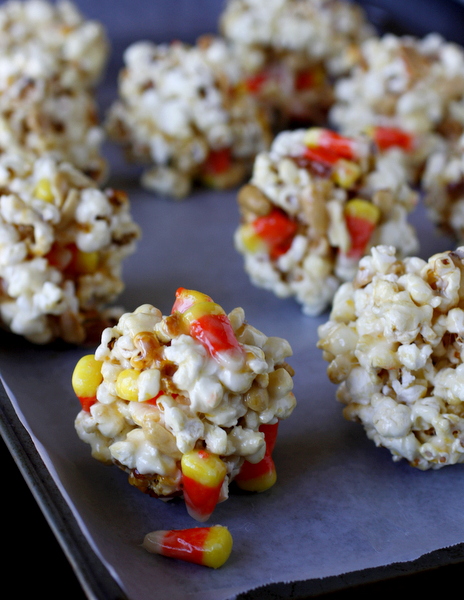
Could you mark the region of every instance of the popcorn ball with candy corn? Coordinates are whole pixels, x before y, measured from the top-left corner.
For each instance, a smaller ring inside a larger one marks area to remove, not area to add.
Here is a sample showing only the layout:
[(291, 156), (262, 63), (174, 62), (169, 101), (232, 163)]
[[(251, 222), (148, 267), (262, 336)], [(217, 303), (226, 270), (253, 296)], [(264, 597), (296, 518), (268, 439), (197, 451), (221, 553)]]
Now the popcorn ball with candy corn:
[(417, 194), (408, 183), (408, 172), (403, 163), (366, 136), (346, 137), (323, 127), (281, 132), (273, 142), (271, 149), (258, 155), (250, 182), (239, 190), (238, 199), (241, 221), (235, 233), (235, 247), (243, 255), (245, 269), (254, 285), (271, 291), (279, 297), (294, 297), (307, 315), (318, 315), (327, 308), (341, 282), (351, 279), (355, 274), (359, 260), (374, 244), (387, 243), (396, 247), (403, 256), (417, 249), (416, 233), (406, 219), (417, 203)]
[(47, 157), (36, 159), (31, 155), (9, 153), (0, 155), (0, 278), (2, 283), (0, 291), (0, 321), (4, 327), (34, 343), (43, 344), (58, 339), (75, 344), (87, 343), (95, 344), (104, 328), (118, 319), (123, 310), (110, 305), (123, 290), (122, 265), (125, 258), (134, 252), (140, 233), (138, 225), (132, 219), (128, 197), (124, 192), (110, 188), (100, 190), (94, 181), (69, 164)]
[(220, 28), (224, 36), (235, 49), (245, 74), (244, 89), (277, 116), (276, 125), (283, 126), (295, 122), (310, 124), (325, 122), (327, 112), (333, 101), (333, 82), (339, 75), (347, 73), (358, 60), (360, 42), (374, 34), (374, 28), (369, 24), (361, 7), (351, 2), (343, 0), (273, 0), (266, 2), (259, 0), (228, 0), (220, 19)]
[(111, 138), (122, 147), (130, 160), (146, 166), (140, 182), (144, 187), (157, 193), (176, 198), (184, 198), (197, 185), (225, 190), (241, 183), (249, 176), (253, 160), (257, 153), (269, 145), (271, 138), (270, 127), (264, 112), (252, 96), (242, 88), (242, 70), (233, 52), (221, 37), (203, 36), (192, 45), (176, 41), (168, 45), (138, 42), (128, 47), (124, 55), (125, 66), (119, 77), (119, 98), (110, 108), (107, 123), (107, 129)]
[(410, 166), (411, 174), (417, 180), (430, 153), (459, 138), (464, 131), (464, 49), (456, 44), (447, 41), (437, 34), (429, 34), (422, 38), (407, 36), (398, 36), (389, 33), (379, 38), (373, 37), (365, 41), (361, 46), (362, 59), (347, 77), (339, 79), (335, 86), (335, 101), (329, 115), (331, 124), (342, 133), (349, 135), (380, 129), (381, 138), (396, 136), (395, 153), (403, 152), (403, 158)]
[(76, 365), (71, 384), (83, 407), (74, 421), (79, 438), (91, 445), (92, 456), (105, 463), (115, 464), (128, 474), (130, 483), (146, 494), (163, 499), (182, 497), (189, 513), (196, 521), (205, 522), (218, 504), (228, 498), (230, 482), (235, 481), (245, 490), (263, 492), (275, 483), (276, 477), (272, 454), (279, 422), (291, 415), (296, 403), (293, 391), (293, 370), (285, 360), (293, 353), (289, 343), (281, 338), (267, 336), (247, 323), (243, 309), (237, 308), (228, 314), (205, 293), (179, 288), (170, 314), (164, 317), (155, 306), (146, 304), (122, 316), (117, 325), (105, 330), (95, 354), (83, 356)]

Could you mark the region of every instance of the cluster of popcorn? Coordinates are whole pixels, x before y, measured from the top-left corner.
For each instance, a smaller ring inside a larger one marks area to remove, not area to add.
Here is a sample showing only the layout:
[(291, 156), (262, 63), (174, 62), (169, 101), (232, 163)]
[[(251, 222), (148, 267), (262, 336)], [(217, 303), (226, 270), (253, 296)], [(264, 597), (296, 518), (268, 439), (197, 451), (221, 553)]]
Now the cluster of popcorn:
[(453, 143), (462, 135), (464, 123), (464, 50), (456, 44), (447, 41), (437, 34), (430, 34), (422, 38), (386, 34), (380, 38), (373, 37), (365, 41), (361, 46), (362, 59), (345, 78), (341, 78), (335, 85), (335, 102), (329, 116), (333, 125), (345, 134), (355, 134), (377, 125), (397, 128), (413, 136), (416, 140), (409, 157), (417, 178), (431, 152), (442, 147), (444, 143)]
[(104, 308), (124, 289), (121, 278), (121, 261), (135, 249), (135, 242), (139, 235), (139, 228), (131, 219), (128, 200), (125, 193), (111, 189), (99, 190), (95, 182), (69, 163), (60, 162), (49, 156), (33, 159), (28, 155), (7, 153), (0, 155), (0, 279), (0, 319), (5, 327), (35, 343), (43, 344), (58, 338), (73, 343), (92, 342), (105, 326), (120, 316), (121, 310)]
[(52, 4), (44, 0), (29, 0), (22, 2), (12, 0), (0, 6), (0, 152), (15, 151), (28, 151), (37, 157), (49, 152), (59, 159), (68, 161), (98, 181), (103, 181), (108, 167), (100, 151), (104, 136), (99, 123), (94, 87), (99, 80), (105, 67), (109, 48), (103, 27), (98, 22), (85, 20), (74, 5), (66, 1)]
[(417, 203), (417, 192), (410, 187), (407, 168), (402, 160), (365, 136), (345, 137), (326, 129), (314, 128), (281, 132), (275, 139), (269, 151), (258, 154), (250, 183), (241, 188), (237, 196), (242, 220), (235, 233), (236, 248), (244, 257), (245, 269), (254, 284), (269, 290), (281, 297), (295, 297), (306, 314), (318, 315), (328, 307), (341, 282), (349, 280), (355, 275), (359, 260), (373, 244), (392, 244), (404, 255), (416, 251), (418, 243), (414, 229), (407, 223), (407, 216)]
[(138, 42), (131, 45), (124, 54), (125, 66), (119, 77), (119, 97), (110, 110), (107, 122), (107, 130), (111, 138), (122, 145), (130, 159), (148, 165), (141, 180), (143, 186), (158, 193), (179, 198), (185, 197), (196, 183), (220, 189), (233, 187), (249, 176), (253, 160), (256, 154), (268, 146), (270, 139), (269, 123), (262, 110), (242, 86), (241, 70), (233, 53), (223, 39), (213, 36), (202, 36), (194, 45), (178, 42), (158, 45), (150, 42)]
[[(69, 87), (83, 86), (88, 88), (94, 86), (99, 80), (106, 64), (109, 46), (103, 26), (98, 22), (84, 19), (75, 5), (67, 0), (61, 0), (54, 4), (43, 0), (10, 0), (2, 5), (0, 12), (0, 50), (5, 52), (24, 49), (32, 56), (32, 49), (37, 52), (38, 59), (35, 65), (36, 73), (42, 76), (47, 75), (47, 68), (52, 68), (63, 85)], [(43, 63), (46, 59), (48, 64)]]
[(48, 2), (44, 0), (10, 0), (0, 7), (0, 277), (0, 319), (2, 326), (34, 343), (43, 344), (59, 339), (75, 344), (92, 343), (104, 328), (119, 318), (122, 309), (106, 307), (122, 292), (121, 264), (123, 259), (133, 252), (140, 230), (130, 217), (128, 198), (122, 191), (99, 188), (107, 176), (107, 165), (101, 151), (105, 133), (99, 123), (95, 91), (107, 61), (109, 45), (101, 23), (84, 19), (76, 7), (68, 1)]
[(247, 89), (258, 98), (261, 104), (278, 113), (278, 121), (283, 126), (297, 119), (315, 123), (322, 123), (333, 100), (333, 81), (350, 70), (360, 57), (359, 48), (361, 42), (374, 34), (374, 29), (367, 21), (363, 11), (359, 5), (341, 0), (274, 0), (264, 3), (259, 0), (229, 0), (220, 20), (220, 28), (224, 36), (235, 48), (244, 73)]
[(228, 315), (207, 295), (179, 287), (171, 314), (167, 316), (151, 305), (142, 305), (132, 313), (125, 313), (116, 325), (105, 330), (95, 354), (85, 356), (77, 363), (73, 376), (73, 387), (83, 406), (74, 423), (79, 437), (91, 446), (93, 456), (102, 462), (115, 464), (129, 474), (129, 482), (146, 494), (164, 499), (183, 496), (190, 514), (199, 521), (207, 520), (217, 503), (227, 499), (231, 481), (250, 491), (262, 491), (275, 483), (275, 470), (271, 455), (279, 421), (288, 417), (294, 409), (293, 371), (285, 360), (293, 353), (289, 343), (282, 338), (268, 337), (246, 322), (243, 309), (237, 307)]
[(377, 246), (360, 263), (358, 272), (353, 281), (343, 284), (336, 294), (329, 321), (319, 327), (319, 346), (329, 364), (328, 375), (331, 381), (338, 385), (337, 399), (345, 405), (344, 415), (347, 419), (362, 423), (367, 435), (376, 445), (387, 448), (396, 462), (403, 458), (422, 471), (464, 462), (463, 340), (464, 334), (463, 290), (464, 248), (436, 254), (426, 261), (416, 257), (399, 259), (392, 246)]

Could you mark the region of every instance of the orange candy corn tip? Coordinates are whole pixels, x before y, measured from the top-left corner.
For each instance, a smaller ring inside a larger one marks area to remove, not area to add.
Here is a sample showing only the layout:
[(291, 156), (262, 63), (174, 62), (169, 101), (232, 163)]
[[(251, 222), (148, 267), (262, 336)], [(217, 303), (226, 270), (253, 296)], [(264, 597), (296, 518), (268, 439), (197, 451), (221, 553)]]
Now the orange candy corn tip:
[(233, 539), (227, 528), (219, 525), (208, 527), (202, 527), (180, 530), (161, 530), (152, 532), (146, 535), (142, 545), (149, 552), (213, 568), (219, 568), (227, 561), (232, 551)]

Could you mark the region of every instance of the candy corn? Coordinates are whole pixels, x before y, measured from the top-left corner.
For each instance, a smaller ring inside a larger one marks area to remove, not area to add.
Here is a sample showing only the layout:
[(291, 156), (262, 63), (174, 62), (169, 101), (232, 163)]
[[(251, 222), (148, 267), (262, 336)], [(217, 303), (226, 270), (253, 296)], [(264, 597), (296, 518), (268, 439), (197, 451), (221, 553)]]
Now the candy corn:
[(387, 127), (375, 126), (370, 132), (376, 144), (380, 150), (384, 151), (393, 147), (397, 147), (410, 152), (414, 146), (414, 139), (411, 134), (401, 129), (392, 127)]
[(265, 71), (263, 71), (248, 77), (245, 81), (245, 86), (247, 91), (253, 94), (257, 94), (262, 93), (263, 89), (268, 82), (271, 78), (271, 75)]
[(351, 246), (347, 254), (353, 257), (359, 257), (363, 255), (375, 228), (380, 218), (380, 211), (377, 206), (367, 201), (360, 199), (354, 199), (347, 202), (345, 209), (345, 222), (351, 238)]
[(282, 254), (288, 251), (290, 247), (297, 230), (297, 226), (296, 222), (290, 219), (282, 210), (274, 209), (267, 215), (259, 217), (253, 221), (252, 225), (253, 229), (257, 236), (265, 242), (268, 247), (271, 258), (276, 259)]
[(236, 476), (235, 481), (240, 488), (247, 491), (262, 492), (268, 489), (274, 485), (277, 478), (275, 465), (271, 455), (275, 445), (278, 429), (278, 422), (271, 425), (261, 425), (260, 430), (265, 434), (266, 450), (263, 459), (258, 463), (251, 463), (245, 460), (238, 475)]
[(189, 290), (181, 287), (176, 290), (176, 299), (172, 307), (171, 314), (177, 311), (183, 313), (194, 304), (199, 302), (203, 302), (207, 301), (212, 302), (212, 299), (204, 293), (193, 290)]
[(176, 293), (176, 300), (173, 306), (172, 312), (179, 312), (182, 316), (181, 320), (186, 328), (186, 332), (203, 344), (212, 356), (216, 358), (223, 352), (239, 355), (243, 355), (243, 349), (237, 340), (229, 320), (224, 310), (208, 296), (197, 291), (179, 288)]
[(227, 561), (232, 551), (233, 539), (227, 527), (217, 525), (210, 527), (203, 527), (180, 530), (163, 530), (151, 532), (144, 537), (143, 547), (149, 552), (213, 568), (219, 568)]
[(181, 462), (183, 494), (187, 510), (191, 517), (200, 522), (206, 521), (212, 514), (218, 502), (221, 489), (227, 470), (225, 463), (220, 458), (220, 457), (205, 450), (193, 450), (183, 454)]
[(294, 82), (294, 89), (300, 92), (313, 89), (318, 86), (321, 86), (324, 82), (326, 78), (324, 71), (321, 67), (314, 67), (310, 69), (306, 69), (298, 71), (295, 75)]
[(211, 150), (205, 162), (204, 167), (204, 171), (205, 175), (215, 175), (223, 173), (230, 168), (232, 163), (231, 150), (230, 148), (224, 148), (217, 150)]
[(314, 127), (307, 130), (304, 138), (304, 142), (309, 149), (325, 152), (326, 157), (332, 155), (333, 161), (342, 158), (352, 160), (357, 158), (357, 154), (354, 141), (348, 138), (328, 129)]
[(96, 401), (96, 396), (98, 387), (104, 378), (101, 372), (102, 362), (95, 359), (95, 355), (84, 355), (78, 362), (75, 367), (72, 376), (72, 387), (81, 404), (83, 410), (89, 412), (90, 408)]

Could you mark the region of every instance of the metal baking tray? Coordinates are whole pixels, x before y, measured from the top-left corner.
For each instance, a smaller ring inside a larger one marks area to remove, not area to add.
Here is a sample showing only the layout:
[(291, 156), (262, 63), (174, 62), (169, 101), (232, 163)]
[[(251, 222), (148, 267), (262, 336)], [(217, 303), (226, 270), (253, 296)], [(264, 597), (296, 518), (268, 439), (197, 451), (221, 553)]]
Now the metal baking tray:
[[(70, 565), (84, 596), (92, 600), (122, 600), (127, 596), (93, 550), (54, 478), (45, 465), (28, 431), (27, 425), (15, 410), (7, 390), (2, 384), (0, 388), (0, 432), (7, 448), (45, 518), (62, 552)], [(129, 43), (143, 38), (158, 41), (168, 41), (174, 37), (192, 42), (199, 34), (214, 30), (223, 5), (220, 0), (175, 0), (171, 2), (139, 0), (136, 11), (123, 0), (101, 0), (97, 3), (85, 0), (75, 2), (86, 16), (101, 20), (108, 29), (113, 49), (107, 76), (99, 92), (103, 110), (114, 97), (116, 76), (122, 62), (122, 52)], [(248, 593), (239, 593), (236, 600), (250, 600), (260, 598), (304, 598), (330, 593), (341, 594), (354, 586), (375, 585), (375, 582), (396, 581), (404, 576), (415, 577), (416, 587), (427, 581), (424, 574), (430, 571), (437, 573), (464, 562), (464, 544), (459, 543), (449, 547), (440, 548), (411, 561), (401, 561), (377, 568), (369, 568), (344, 574), (306, 581), (274, 583)], [(421, 36), (431, 31), (438, 31), (448, 39), (460, 43), (464, 43), (464, 4), (456, 0), (420, 0), (405, 2), (380, 1), (362, 2), (371, 20), (382, 30)], [(7, 360), (11, 347), (20, 355), (17, 339), (8, 334), (2, 334), (0, 341), (0, 366), (3, 370), (2, 356)], [(114, 176), (120, 186), (136, 189), (134, 171), (121, 169)], [(38, 561), (49, 559), (45, 549), (41, 558), (40, 539), (34, 542), (38, 548)], [(9, 385), (9, 374), (7, 370), (1, 372), (5, 382)], [(170, 204), (165, 203), (166, 214), (175, 209)], [(30, 533), (34, 538), (34, 523), (29, 523)], [(151, 287), (143, 281), (141, 293)], [(57, 591), (61, 588), (52, 583), (50, 590)], [(108, 155), (113, 156), (111, 148)], [(134, 597), (127, 600), (139, 600)]]

